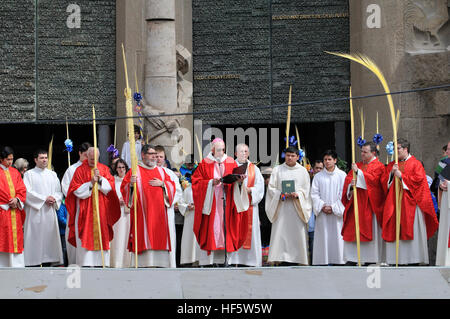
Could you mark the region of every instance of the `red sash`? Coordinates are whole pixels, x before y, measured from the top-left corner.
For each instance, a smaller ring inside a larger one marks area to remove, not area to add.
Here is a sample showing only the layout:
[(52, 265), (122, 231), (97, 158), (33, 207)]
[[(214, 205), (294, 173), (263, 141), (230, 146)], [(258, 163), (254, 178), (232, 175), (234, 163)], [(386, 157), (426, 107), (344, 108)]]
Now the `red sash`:
[[(248, 194), (249, 198), (249, 208), (247, 212), (248, 212), (248, 230), (246, 238), (244, 243), (243, 246), (244, 249), (251, 249), (252, 230), (253, 210), (251, 193)], [(255, 169), (254, 164), (250, 163), (247, 170), (248, 172), (248, 180), (247, 187), (254, 187), (255, 181)]]

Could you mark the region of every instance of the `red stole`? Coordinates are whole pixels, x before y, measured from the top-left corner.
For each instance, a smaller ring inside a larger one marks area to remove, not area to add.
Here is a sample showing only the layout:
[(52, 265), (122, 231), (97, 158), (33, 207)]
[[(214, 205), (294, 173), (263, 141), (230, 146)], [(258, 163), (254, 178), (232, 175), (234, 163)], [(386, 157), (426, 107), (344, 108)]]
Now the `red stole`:
[[(98, 191), (100, 224), (102, 245), (103, 250), (109, 250), (109, 243), (113, 238), (113, 226), (121, 216), (120, 203), (115, 190), (115, 181), (113, 176), (111, 175), (108, 167), (98, 162), (98, 168), (102, 177), (108, 181), (112, 189), (106, 196), (100, 190)], [(85, 199), (79, 199), (78, 226), (78, 234), (81, 241), (81, 246), (86, 249), (92, 251), (100, 250), (100, 247), (97, 216), (94, 212), (93, 197), (91, 193), (91, 196)], [(74, 193), (79, 187), (86, 183), (91, 181), (93, 172), (86, 159), (76, 170), (70, 184), (65, 203), (69, 216), (69, 232), (68, 241), (76, 248), (75, 219), (76, 221), (76, 206), (77, 198)]]
[[(416, 204), (420, 208), (423, 213), (426, 226), (428, 239), (434, 234), (438, 227), (438, 223), (426, 177), (425, 171), (421, 163), (413, 156), (406, 161), (399, 162), (399, 168), (402, 173), (402, 179), (409, 190), (403, 189), (401, 181), (399, 183), (402, 190), (401, 203), (400, 240), (412, 240), (414, 236), (413, 226), (414, 224)], [(382, 235), (384, 240), (391, 242), (395, 241), (396, 219), (395, 206), (395, 182), (393, 181), (391, 186), (388, 191), (383, 213)], [(394, 162), (391, 162), (387, 167), (384, 175), (382, 179), (382, 185), (386, 188), (387, 184)]]
[[(1, 229), (0, 236), (0, 251), (8, 253), (23, 253), (23, 226), (25, 219), (25, 210), (13, 209), (4, 210), (0, 207), (0, 225)], [(26, 197), (26, 188), (19, 172), (14, 167), (9, 167), (7, 171), (0, 168), (0, 204), (8, 204), (9, 200), (16, 197), (20, 199), (22, 203), (25, 203)]]
[[(246, 238), (244, 243), (243, 246), (244, 249), (251, 249), (252, 229), (253, 211), (252, 198), (251, 193), (248, 194), (249, 200), (249, 209), (247, 210), (248, 220), (248, 229)], [(255, 181), (255, 169), (254, 164), (250, 162), (247, 169), (248, 175), (247, 187), (254, 187)]]
[[(167, 208), (164, 201), (164, 191), (162, 187), (151, 186), (148, 182), (155, 178), (164, 182), (164, 186), (167, 191), (169, 205), (172, 205), (175, 193), (175, 184), (167, 173), (160, 167), (149, 168), (138, 166), (137, 179), (137, 187), (137, 249), (139, 255), (146, 250), (162, 250), (171, 251), (169, 227), (167, 213)], [(130, 181), (132, 172), (130, 170), (123, 179), (121, 186), (121, 193), (127, 206), (131, 199), (130, 218), (130, 230), (128, 246), (128, 250), (134, 253), (136, 249), (135, 246), (135, 218), (133, 196), (130, 200)]]
[[(385, 196), (381, 183), (381, 178), (384, 173), (385, 167), (378, 159), (374, 159), (369, 164), (357, 163), (358, 168), (363, 171), (367, 189), (357, 188), (360, 235), (360, 240), (364, 242), (372, 241), (373, 237), (372, 230), (372, 212), (376, 214), (377, 221), (380, 226), (382, 225), (382, 215)], [(349, 200), (347, 197), (347, 190), (353, 178), (353, 170), (350, 170), (345, 180), (342, 197), (342, 202), (345, 207), (343, 219), (344, 224), (341, 232), (344, 240), (351, 242), (356, 241), (355, 226), (354, 203), (353, 195)]]
[[(202, 213), (209, 181), (214, 178), (214, 161), (209, 158), (205, 158), (198, 166), (191, 178), (194, 203), (195, 208), (194, 225), (193, 230), (195, 235), (201, 249), (208, 251), (208, 255), (213, 250), (221, 250), (224, 248), (217, 248), (215, 243), (214, 230), (214, 219), (216, 212), (216, 199), (214, 195), (210, 214), (206, 215)], [(246, 238), (248, 228), (247, 224), (248, 220), (245, 212), (238, 213), (233, 200), (233, 185), (229, 184), (224, 184), (226, 199), (226, 211), (224, 212), (226, 217), (226, 250), (230, 252), (238, 250), (243, 244)], [(224, 161), (225, 169), (224, 175), (231, 174), (233, 169), (238, 166), (232, 158), (227, 156), (226, 160)]]

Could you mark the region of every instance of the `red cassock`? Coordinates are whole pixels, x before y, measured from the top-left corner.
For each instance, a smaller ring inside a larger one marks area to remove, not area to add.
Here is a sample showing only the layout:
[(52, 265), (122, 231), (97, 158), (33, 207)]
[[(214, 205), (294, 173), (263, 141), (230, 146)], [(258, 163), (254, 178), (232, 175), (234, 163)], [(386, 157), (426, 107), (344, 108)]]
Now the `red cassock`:
[[(209, 181), (214, 178), (214, 171), (215, 161), (209, 158), (205, 158), (198, 166), (191, 178), (194, 203), (195, 208), (194, 225), (194, 233), (201, 249), (209, 252), (215, 250), (223, 250), (223, 247), (217, 247), (214, 232), (214, 221), (216, 214), (216, 196), (213, 196), (213, 200), (210, 214), (208, 215), (202, 213)], [(247, 212), (238, 213), (233, 198), (233, 190), (234, 184), (223, 184), (225, 189), (226, 199), (226, 209), (225, 213), (226, 225), (226, 248), (228, 252), (232, 252), (238, 250), (245, 242), (248, 230), (248, 221)], [(231, 174), (234, 168), (238, 166), (232, 157), (227, 157), (225, 161), (221, 165), (225, 165), (223, 176)]]
[[(13, 209), (4, 210), (0, 207), (0, 225), (1, 229), (0, 234), (0, 251), (8, 253), (23, 253), (23, 226), (25, 219), (25, 210)], [(0, 205), (7, 204), (11, 198), (19, 198), (22, 203), (25, 203), (26, 197), (26, 189), (21, 176), (17, 169), (10, 167), (8, 168), (9, 173), (0, 168)]]
[[(69, 228), (69, 234), (68, 239), (69, 243), (76, 247), (76, 242), (75, 225), (77, 205), (76, 204), (78, 198), (79, 200), (78, 227), (79, 237), (83, 248), (92, 251), (101, 249), (97, 239), (98, 229), (97, 222), (93, 222), (98, 217), (94, 216), (93, 195), (85, 199), (79, 199), (74, 193), (79, 187), (86, 183), (91, 181), (93, 170), (88, 164), (87, 159), (76, 170), (69, 187), (65, 203), (69, 216), (68, 226)], [(111, 175), (108, 167), (98, 162), (97, 167), (102, 177), (108, 181), (112, 189), (106, 196), (100, 190), (98, 191), (99, 205), (100, 224), (102, 239), (102, 246), (103, 250), (109, 250), (109, 243), (113, 238), (113, 226), (121, 216), (120, 203), (115, 190), (115, 181), (113, 176)]]
[[(381, 182), (381, 178), (384, 174), (385, 170), (385, 166), (376, 158), (368, 164), (357, 163), (358, 167), (363, 173), (367, 189), (357, 188), (358, 206), (360, 234), (360, 240), (365, 242), (372, 241), (373, 237), (372, 230), (372, 213), (375, 213), (378, 225), (382, 226), (382, 218), (385, 195)], [(342, 234), (344, 241), (354, 242), (356, 239), (354, 205), (353, 195), (349, 200), (347, 197), (347, 190), (353, 178), (353, 170), (350, 170), (345, 180), (342, 198), (342, 202), (345, 207), (343, 222)]]
[[(404, 190), (401, 181), (399, 185), (402, 191), (400, 230), (400, 240), (410, 240), (414, 239), (414, 233), (413, 228), (415, 215), (416, 205), (422, 210), (425, 221), (428, 239), (435, 233), (438, 228), (438, 223), (426, 177), (425, 171), (421, 163), (412, 155), (407, 161), (403, 161), (398, 163), (400, 171), (402, 172), (402, 179), (409, 190)], [(394, 162), (391, 162), (386, 168), (385, 173), (382, 179), (382, 184), (387, 194), (383, 214), (382, 236), (384, 240), (391, 242), (395, 241), (396, 227), (395, 196), (395, 184), (394, 179), (388, 191), (387, 185)]]
[[(164, 201), (164, 191), (162, 187), (152, 186), (148, 183), (155, 178), (164, 182), (166, 193), (168, 197), (167, 203), (170, 207), (173, 202), (176, 189), (175, 184), (161, 166), (151, 169), (138, 166), (137, 179), (137, 227), (138, 255), (146, 250), (164, 250), (171, 251), (167, 208)], [(128, 245), (128, 251), (135, 253), (135, 218), (133, 198), (131, 198), (130, 219), (130, 233)], [(123, 179), (121, 186), (121, 192), (125, 202), (130, 204), (130, 181), (132, 174), (131, 169)]]

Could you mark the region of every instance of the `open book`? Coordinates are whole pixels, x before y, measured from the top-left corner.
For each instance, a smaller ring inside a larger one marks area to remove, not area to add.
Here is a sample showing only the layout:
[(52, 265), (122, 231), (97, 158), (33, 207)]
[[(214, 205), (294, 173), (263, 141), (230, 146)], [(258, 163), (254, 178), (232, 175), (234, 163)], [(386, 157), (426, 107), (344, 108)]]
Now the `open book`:
[(246, 163), (233, 169), (232, 173), (227, 175), (222, 178), (221, 177), (221, 182), (225, 184), (229, 184), (233, 183), (239, 179), (240, 177), (240, 175), (244, 175), (247, 169), (248, 163)]

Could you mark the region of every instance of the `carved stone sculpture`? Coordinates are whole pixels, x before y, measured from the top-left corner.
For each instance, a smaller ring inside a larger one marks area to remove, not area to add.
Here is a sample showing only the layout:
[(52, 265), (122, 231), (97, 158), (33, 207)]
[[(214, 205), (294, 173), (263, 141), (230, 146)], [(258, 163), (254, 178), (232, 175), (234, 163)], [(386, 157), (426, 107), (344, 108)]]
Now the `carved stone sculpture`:
[(408, 35), (407, 40), (407, 49), (409, 52), (420, 51), (445, 51), (450, 43), (450, 32), (449, 9), (447, 0), (409, 0), (406, 7), (405, 14), (405, 21)]

